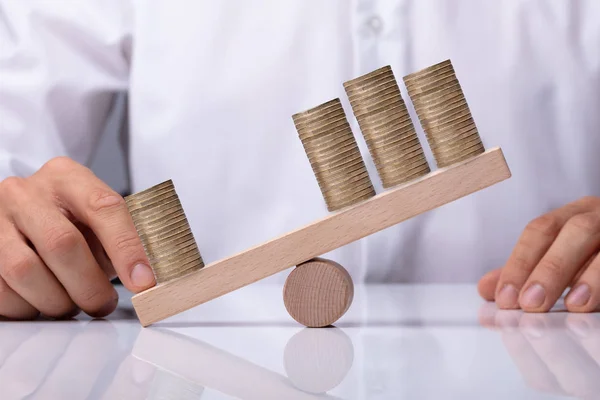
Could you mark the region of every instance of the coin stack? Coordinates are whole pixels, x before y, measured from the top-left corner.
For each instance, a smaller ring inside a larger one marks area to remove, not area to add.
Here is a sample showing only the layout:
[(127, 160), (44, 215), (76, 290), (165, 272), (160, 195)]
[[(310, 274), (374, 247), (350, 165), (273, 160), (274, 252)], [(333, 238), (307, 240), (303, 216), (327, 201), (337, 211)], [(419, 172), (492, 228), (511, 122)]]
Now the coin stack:
[(430, 169), (425, 156), (396, 80), (390, 66), (386, 66), (344, 83), (344, 87), (376, 167), (384, 188), (392, 187), (430, 173)]
[(438, 167), (445, 167), (472, 157), (485, 151), (484, 147), (471, 114), (466, 100), (450, 60), (447, 60), (404, 77), (404, 81), (437, 163)]
[(375, 191), (339, 98), (310, 109), (293, 115), (293, 120), (316, 177), (329, 211), (335, 211), (362, 201), (375, 195)]
[(172, 181), (170, 180), (130, 196), (125, 199), (136, 229), (140, 237), (151, 266), (154, 272), (157, 283), (165, 282), (187, 274), (192, 271), (202, 268), (204, 264), (198, 249), (197, 245)]

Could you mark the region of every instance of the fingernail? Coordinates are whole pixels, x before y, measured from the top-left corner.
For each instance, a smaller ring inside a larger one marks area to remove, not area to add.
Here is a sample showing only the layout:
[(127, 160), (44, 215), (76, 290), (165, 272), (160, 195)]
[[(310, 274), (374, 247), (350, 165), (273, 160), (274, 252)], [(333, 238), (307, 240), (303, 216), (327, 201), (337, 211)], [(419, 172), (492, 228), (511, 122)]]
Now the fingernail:
[(511, 309), (517, 307), (518, 299), (518, 292), (515, 287), (511, 284), (506, 284), (501, 290), (496, 301), (498, 307), (502, 309)]
[(521, 301), (521, 305), (525, 308), (537, 308), (543, 305), (545, 301), (545, 289), (539, 284), (534, 284), (526, 290), (522, 296)]
[(133, 269), (131, 273), (131, 279), (133, 284), (138, 287), (142, 288), (146, 288), (154, 284), (155, 280), (153, 273), (150, 267), (144, 264), (137, 264)]
[(580, 307), (578, 306), (584, 306), (588, 302), (591, 297), (591, 292), (589, 286), (586, 284), (581, 284), (571, 291), (568, 295), (566, 301), (568, 305)]

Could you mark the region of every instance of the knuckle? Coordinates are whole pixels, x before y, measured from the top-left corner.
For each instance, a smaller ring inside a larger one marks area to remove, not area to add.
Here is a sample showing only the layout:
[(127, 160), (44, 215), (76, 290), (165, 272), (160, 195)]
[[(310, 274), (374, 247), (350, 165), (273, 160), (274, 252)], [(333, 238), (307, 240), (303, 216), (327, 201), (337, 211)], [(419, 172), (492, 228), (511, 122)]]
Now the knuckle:
[(562, 227), (560, 222), (558, 218), (548, 214), (539, 217), (533, 220), (527, 225), (526, 229), (533, 232), (541, 234), (545, 236), (556, 236), (560, 231)]
[(82, 244), (82, 240), (76, 229), (60, 228), (51, 228), (46, 235), (45, 246), (48, 251), (52, 252), (63, 253), (68, 252)]
[(22, 194), (25, 190), (26, 183), (23, 178), (12, 176), (14, 177), (9, 177), (3, 180), (0, 184), (0, 191), (3, 195), (8, 196), (13, 198)]
[(137, 252), (142, 250), (142, 246), (140, 238), (135, 233), (131, 232), (127, 232), (116, 236), (115, 241), (115, 247), (119, 252), (127, 254), (136, 254)]
[(588, 205), (592, 207), (600, 207), (600, 197), (590, 196), (585, 196), (580, 200), (584, 205)]
[(576, 228), (590, 234), (595, 234), (600, 232), (600, 214), (590, 213), (583, 214), (578, 214), (574, 216), (569, 220), (567, 224), (572, 227)]
[(43, 165), (41, 169), (53, 173), (70, 171), (78, 164), (70, 158), (65, 156), (60, 156), (51, 159)]
[(96, 214), (100, 213), (109, 212), (116, 210), (122, 209), (125, 205), (125, 200), (121, 196), (114, 192), (110, 190), (106, 189), (98, 189), (92, 191), (89, 196), (88, 201), (88, 208), (91, 213)]
[(567, 270), (564, 260), (559, 257), (555, 256), (547, 256), (540, 262), (540, 272), (547, 276), (553, 280), (562, 278), (566, 274)]
[(7, 262), (4, 266), (2, 270), (2, 275), (7, 281), (12, 282), (17, 282), (26, 281), (32, 274), (34, 270), (36, 262), (36, 258), (32, 256), (23, 255)]
[(525, 256), (525, 252), (517, 254), (515, 254), (510, 260), (511, 269), (521, 272), (529, 271), (533, 268), (533, 264), (531, 259)]

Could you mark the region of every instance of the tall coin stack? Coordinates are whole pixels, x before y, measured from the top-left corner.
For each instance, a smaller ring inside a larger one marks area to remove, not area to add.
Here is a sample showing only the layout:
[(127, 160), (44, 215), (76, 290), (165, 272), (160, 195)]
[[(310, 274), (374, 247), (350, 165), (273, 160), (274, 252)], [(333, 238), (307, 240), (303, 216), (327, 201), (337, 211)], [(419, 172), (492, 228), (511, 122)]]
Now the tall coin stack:
[(430, 173), (430, 169), (396, 80), (390, 66), (386, 66), (344, 83), (344, 87), (380, 177), (384, 188), (389, 188)]
[(375, 191), (339, 98), (310, 109), (293, 115), (293, 120), (326, 203), (329, 211), (335, 211), (362, 201), (375, 195)]
[(404, 77), (405, 84), (427, 138), (438, 167), (445, 167), (467, 159), (484, 152), (485, 150), (450, 59), (416, 72)]
[(172, 181), (170, 180), (130, 196), (125, 199), (136, 229), (141, 239), (147, 256), (156, 278), (157, 283), (165, 282), (184, 275), (194, 270), (202, 268), (204, 264), (188, 222)]

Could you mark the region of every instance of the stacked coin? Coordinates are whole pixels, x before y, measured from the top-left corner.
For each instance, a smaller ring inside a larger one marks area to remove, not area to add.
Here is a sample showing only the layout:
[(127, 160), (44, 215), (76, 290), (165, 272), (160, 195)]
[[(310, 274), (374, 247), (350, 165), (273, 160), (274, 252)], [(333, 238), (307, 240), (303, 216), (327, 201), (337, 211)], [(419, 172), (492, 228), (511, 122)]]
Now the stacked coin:
[(329, 211), (334, 211), (359, 202), (375, 195), (375, 191), (358, 147), (342, 106), (339, 99), (335, 99), (303, 112), (293, 115), (294, 122), (327, 205)]
[(437, 163), (438, 167), (445, 167), (464, 160), (484, 152), (485, 150), (450, 59), (422, 70), (404, 77), (407, 88)]
[(344, 83), (344, 87), (382, 182), (383, 188), (388, 188), (414, 179), (429, 173), (430, 169), (409, 114), (390, 66), (386, 66)]
[(155, 275), (157, 283), (165, 282), (184, 275), (194, 270), (202, 268), (204, 264), (173, 183), (170, 180), (130, 196), (125, 199), (135, 226)]

